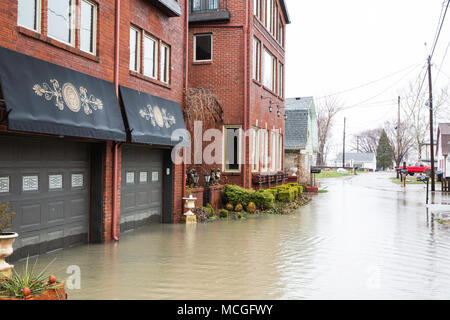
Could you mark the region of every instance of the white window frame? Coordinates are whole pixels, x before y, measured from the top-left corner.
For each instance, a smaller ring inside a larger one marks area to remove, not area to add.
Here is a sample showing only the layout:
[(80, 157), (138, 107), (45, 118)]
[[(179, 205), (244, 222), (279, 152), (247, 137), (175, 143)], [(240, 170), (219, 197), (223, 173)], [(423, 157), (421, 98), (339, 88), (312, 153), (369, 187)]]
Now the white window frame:
[[(171, 57), (171, 50), (170, 46), (165, 43), (161, 41), (160, 44), (160, 56), (159, 54), (160, 62), (160, 81), (167, 84), (170, 82), (170, 77)], [(167, 48), (166, 55), (164, 55), (165, 63), (165, 70), (163, 70), (163, 64), (162, 66), (163, 58), (163, 48)], [(163, 72), (165, 73), (166, 81), (164, 81), (163, 76)]]
[(253, 79), (257, 81), (257, 82), (261, 82), (261, 50), (262, 44), (260, 40), (258, 38), (254, 37), (253, 44), (253, 51), (254, 49), (253, 58)]
[(277, 156), (278, 151), (277, 144), (277, 140), (276, 135), (278, 134), (274, 131), (271, 131), (270, 144), (270, 171), (274, 172), (275, 170), (276, 172), (276, 162), (278, 157)]
[(261, 19), (261, 0), (254, 0), (254, 14), (260, 21)]
[[(263, 50), (262, 63), (262, 73), (261, 80), (264, 86), (273, 92), (277, 91), (276, 90), (276, 74), (277, 64), (276, 66), (277, 61), (276, 57), (264, 46)], [(265, 61), (265, 53), (267, 53), (272, 59), (271, 66), (272, 72), (271, 83), (269, 87), (265, 82), (265, 75), (267, 68)]]
[(41, 33), (42, 5), (42, 0), (36, 0), (35, 16), (36, 22), (36, 29), (31, 29), (28, 27), (20, 24), (18, 20), (19, 18), (19, 6), (17, 6), (17, 25), (32, 31), (39, 33)]
[[(93, 11), (92, 31), (92, 52), (90, 51), (83, 50), (81, 47), (81, 30), (79, 34), (80, 36), (80, 42), (79, 40), (80, 46), (80, 50), (91, 54), (96, 55), (97, 43), (97, 30), (98, 12), (98, 8), (97, 4), (91, 1), (87, 0), (80, 0), (80, 5), (81, 7), (81, 2), (85, 2), (93, 6), (94, 12)], [(80, 17), (79, 19), (81, 24), (81, 9), (80, 11)]]
[(279, 96), (279, 97), (283, 98), (284, 96), (284, 65), (280, 62), (282, 61), (278, 61), (278, 65), (277, 82), (277, 88), (278, 86), (277, 92)]
[(262, 150), (261, 155), (261, 171), (263, 172), (267, 172), (268, 170), (268, 159), (269, 161), (268, 154), (268, 149), (269, 145), (268, 144), (268, 130), (266, 129), (260, 129), (261, 137)]
[[(131, 66), (131, 61), (129, 61), (129, 69), (132, 71), (139, 73), (140, 72), (141, 48), (141, 30), (135, 27), (131, 26), (130, 25), (130, 30), (134, 30), (137, 34), (136, 45), (136, 53), (135, 57), (136, 61), (136, 70), (132, 69)], [(131, 41), (130, 42), (130, 60), (131, 58)], [(129, 39), (130, 41), (131, 39), (131, 38)]]
[[(153, 79), (157, 79), (158, 77), (159, 63), (159, 42), (156, 38), (145, 32), (143, 34), (143, 62), (142, 73), (143, 75)], [(154, 42), (154, 49), (153, 51), (154, 55), (153, 64), (154, 70), (154, 75), (150, 75), (145, 73), (145, 65), (146, 67), (145, 58), (146, 54), (145, 45), (145, 38), (146, 38)]]
[[(70, 9), (72, 18), (70, 22), (70, 35), (71, 41), (69, 42), (53, 37), (48, 33), (48, 21), (47, 24), (47, 36), (50, 38), (62, 43), (75, 47), (75, 33), (77, 17), (76, 12), (76, 0), (71, 0)], [(48, 2), (47, 3), (47, 22), (48, 20), (48, 13), (49, 9)]]
[(282, 171), (283, 169), (283, 155), (284, 151), (283, 144), (283, 136), (282, 134), (278, 134), (278, 148), (279, 152), (278, 157), (278, 171)]
[[(242, 166), (242, 126), (240, 125), (224, 125), (223, 128), (223, 155), (222, 172), (241, 172)], [(239, 169), (235, 170), (230, 170), (226, 168), (226, 161), (227, 157), (226, 153), (227, 145), (226, 136), (227, 129), (239, 129), (238, 149), (239, 153), (238, 160)]]
[[(266, 4), (265, 2), (266, 8), (266, 18), (265, 25), (270, 34), (271, 32), (272, 34), (273, 26), (273, 0), (266, 0)], [(268, 14), (269, 12), (270, 9), (270, 15)]]
[[(199, 34), (195, 34), (194, 37), (194, 46), (193, 50), (194, 62), (211, 62), (213, 61), (214, 49), (214, 44), (213, 46), (214, 41), (213, 34), (211, 33), (203, 33)], [(197, 37), (200, 36), (210, 36), (211, 42), (211, 59), (207, 60), (198, 60), (196, 54), (196, 45)]]
[(251, 156), (252, 163), (252, 172), (259, 172), (260, 166), (260, 151), (259, 153), (260, 147), (260, 129), (256, 127), (252, 127), (252, 158)]

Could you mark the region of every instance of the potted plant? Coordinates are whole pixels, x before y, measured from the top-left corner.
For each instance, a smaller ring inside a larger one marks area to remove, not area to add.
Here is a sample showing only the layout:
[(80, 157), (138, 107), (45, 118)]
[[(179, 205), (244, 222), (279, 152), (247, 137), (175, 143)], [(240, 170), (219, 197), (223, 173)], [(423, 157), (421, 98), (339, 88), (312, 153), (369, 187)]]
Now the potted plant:
[(22, 275), (19, 275), (14, 268), (10, 277), (0, 272), (0, 300), (66, 300), (67, 296), (65, 290), (65, 284), (61, 281), (57, 281), (54, 275), (46, 276), (45, 273), (50, 264), (45, 267), (41, 272), (36, 273), (35, 270), (37, 259), (31, 269), (28, 268), (29, 264), (28, 257)]
[(8, 204), (4, 203), (0, 203), (0, 272), (1, 272), (9, 276), (11, 275), (11, 270), (13, 266), (8, 264), (5, 260), (8, 257), (13, 253), (13, 249), (12, 245), (14, 241), (18, 236), (18, 234), (14, 232), (4, 232), (11, 227), (11, 223), (12, 217), (16, 214), (13, 212), (8, 212)]

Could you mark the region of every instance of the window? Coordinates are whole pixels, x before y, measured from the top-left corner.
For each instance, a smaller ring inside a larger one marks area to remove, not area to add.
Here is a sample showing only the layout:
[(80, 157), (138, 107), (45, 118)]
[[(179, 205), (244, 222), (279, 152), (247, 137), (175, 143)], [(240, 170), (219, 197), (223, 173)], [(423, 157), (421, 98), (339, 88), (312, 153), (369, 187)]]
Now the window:
[(278, 171), (282, 171), (283, 167), (283, 155), (284, 151), (283, 146), (283, 136), (280, 134), (278, 134), (278, 154), (277, 169)]
[(278, 64), (278, 70), (279, 68), (278, 75), (278, 91), (277, 89), (278, 94), (280, 97), (284, 97), (284, 67), (282, 63), (280, 61)]
[(212, 61), (212, 34), (204, 34), (200, 35), (195, 35), (194, 38), (194, 61), (196, 62), (207, 61)]
[(261, 159), (262, 167), (262, 171), (267, 171), (268, 169), (268, 133), (266, 129), (262, 130), (261, 131), (262, 148)]
[(271, 149), (270, 153), (271, 157), (271, 166), (270, 164), (271, 171), (275, 171), (276, 170), (277, 152), (278, 150), (277, 145), (278, 141), (277, 136), (276, 138), (277, 133), (272, 131), (271, 134)]
[(261, 19), (261, 14), (260, 16), (261, 11), (261, 7), (260, 6), (261, 0), (254, 0), (254, 15), (259, 19)]
[(47, 20), (48, 36), (56, 39), (71, 45), (75, 44), (74, 43), (74, 4), (75, 0), (48, 0)]
[(278, 30), (278, 37), (277, 39), (282, 46), (283, 46), (284, 31), (283, 24), (281, 16), (279, 17)]
[(95, 54), (96, 48), (96, 27), (97, 13), (97, 9), (96, 5), (86, 0), (81, 0), (81, 11), (80, 42), (80, 49), (87, 52)]
[(273, 30), (273, 0), (266, 0), (266, 18), (265, 25), (270, 32), (274, 31)]
[(253, 79), (257, 81), (260, 81), (260, 75), (261, 55), (261, 42), (256, 38), (254, 38), (253, 58)]
[(259, 153), (260, 145), (259, 147), (260, 141), (260, 133), (258, 129), (259, 128), (252, 128), (252, 154), (251, 158), (252, 162), (252, 172), (258, 172), (259, 170)]
[(262, 74), (263, 84), (264, 86), (273, 91), (275, 91), (275, 84), (274, 77), (275, 79), (276, 62), (275, 57), (265, 48), (264, 47), (263, 66), (262, 70), (263, 76)]
[(160, 62), (160, 80), (165, 83), (169, 83), (170, 60), (170, 49), (167, 45), (162, 43), (161, 45)]
[(147, 35), (144, 35), (144, 49), (143, 56), (144, 60), (143, 65), (143, 74), (152, 78), (157, 78), (157, 41), (151, 37)]
[(130, 70), (137, 72), (139, 72), (139, 66), (140, 54), (139, 50), (140, 46), (140, 32), (134, 28), (130, 26)]
[(241, 128), (238, 126), (224, 126), (224, 147), (225, 145), (224, 155), (225, 159), (224, 164), (224, 171), (240, 171), (241, 166), (240, 163), (240, 146)]
[(40, 32), (40, 0), (18, 0), (18, 19), (17, 23), (21, 26), (35, 31)]
[(192, 11), (212, 10), (216, 10), (219, 9), (219, 0), (193, 0), (192, 3)]

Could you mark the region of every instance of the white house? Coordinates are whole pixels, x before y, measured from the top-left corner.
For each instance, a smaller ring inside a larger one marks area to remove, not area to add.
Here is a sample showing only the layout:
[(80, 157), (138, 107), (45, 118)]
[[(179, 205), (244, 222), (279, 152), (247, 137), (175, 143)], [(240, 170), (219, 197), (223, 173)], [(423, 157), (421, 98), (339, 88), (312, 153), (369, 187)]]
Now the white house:
[(443, 171), (445, 177), (450, 177), (450, 160), (448, 156), (450, 149), (450, 123), (440, 123), (438, 126), (437, 136), (436, 153), (438, 170)]
[[(371, 171), (376, 171), (376, 153), (345, 153), (345, 167), (348, 167), (368, 170)], [(342, 165), (342, 153), (339, 153), (336, 159), (336, 163)]]

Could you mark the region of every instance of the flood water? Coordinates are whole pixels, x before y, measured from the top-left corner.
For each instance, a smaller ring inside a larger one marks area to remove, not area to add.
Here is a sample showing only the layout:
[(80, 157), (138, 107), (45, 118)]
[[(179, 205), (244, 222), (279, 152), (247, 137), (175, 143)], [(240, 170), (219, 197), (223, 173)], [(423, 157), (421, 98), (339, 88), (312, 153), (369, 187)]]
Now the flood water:
[[(218, 222), (193, 226), (179, 225), (152, 225), (121, 236), (120, 243), (83, 246), (39, 257), (38, 265), (43, 266), (56, 257), (51, 269), (60, 278), (67, 278), (66, 268), (72, 265), (80, 266), (81, 274), (81, 290), (68, 290), (69, 299), (450, 299), (450, 228), (433, 221), (425, 206), (424, 185), (408, 185), (406, 192), (398, 185), (393, 184), (384, 173), (371, 173), (350, 177), (323, 180), (322, 185), (328, 188), (329, 192), (315, 196), (312, 202), (292, 215), (251, 218), (247, 221)], [(18, 262), (15, 267), (20, 271), (24, 262)]]

